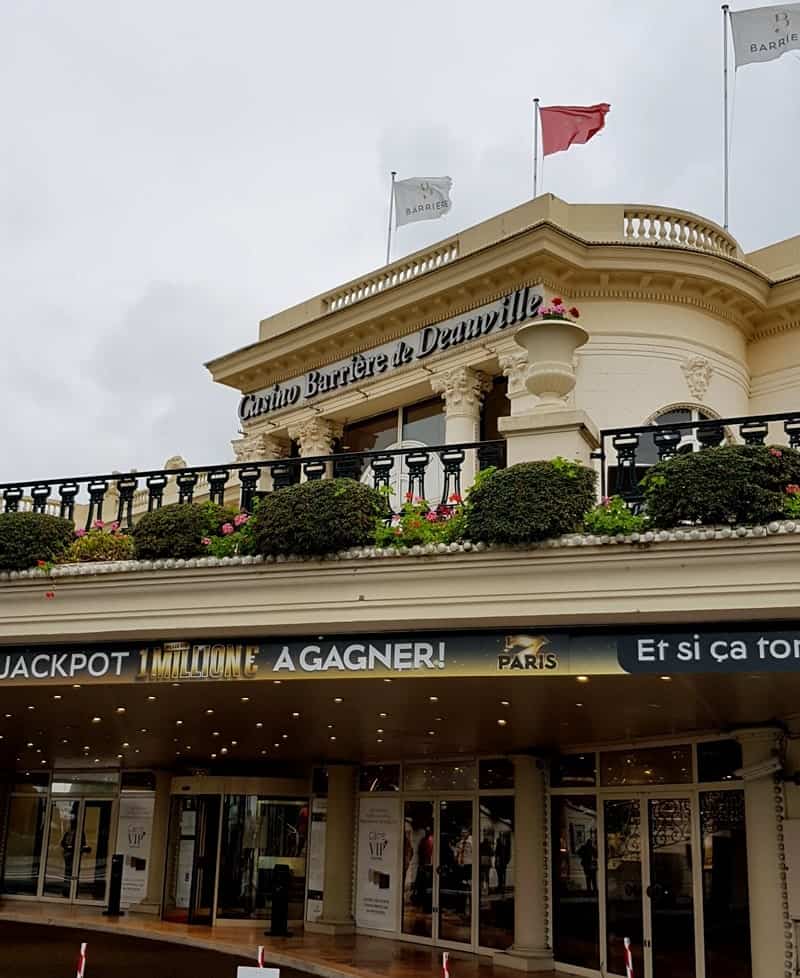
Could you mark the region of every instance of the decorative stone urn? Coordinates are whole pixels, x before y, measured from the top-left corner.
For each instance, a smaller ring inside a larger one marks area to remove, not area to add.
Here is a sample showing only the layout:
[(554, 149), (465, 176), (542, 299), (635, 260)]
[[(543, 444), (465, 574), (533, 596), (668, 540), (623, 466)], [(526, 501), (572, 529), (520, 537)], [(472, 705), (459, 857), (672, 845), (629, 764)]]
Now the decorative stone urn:
[(527, 353), (528, 366), (525, 375), (525, 385), (528, 391), (538, 397), (537, 411), (564, 409), (566, 396), (575, 388), (576, 376), (573, 361), (575, 351), (586, 343), (589, 337), (587, 331), (570, 319), (553, 317), (537, 319), (519, 326), (514, 335), (514, 339)]

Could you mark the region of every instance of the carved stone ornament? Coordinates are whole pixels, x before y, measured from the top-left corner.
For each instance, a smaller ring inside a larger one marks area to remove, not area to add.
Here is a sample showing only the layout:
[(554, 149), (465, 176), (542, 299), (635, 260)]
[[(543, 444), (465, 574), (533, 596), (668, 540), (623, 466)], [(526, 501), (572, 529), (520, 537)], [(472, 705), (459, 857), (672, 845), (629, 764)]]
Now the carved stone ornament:
[(334, 440), (342, 436), (342, 424), (323, 418), (313, 417), (289, 429), (290, 438), (299, 442), (301, 457), (323, 456), (332, 454)]
[(262, 432), (244, 433), (242, 438), (236, 439), (231, 442), (236, 462), (240, 463), (261, 461), (285, 457), (288, 453), (288, 444), (275, 437)]
[(713, 368), (710, 362), (704, 357), (698, 355), (687, 358), (683, 361), (681, 368), (686, 380), (689, 391), (692, 396), (699, 400), (703, 399), (709, 387), (713, 372)]
[(499, 364), (503, 374), (508, 380), (508, 397), (514, 397), (526, 394), (525, 379), (528, 364), (527, 355), (524, 351), (515, 351), (511, 353), (501, 354), (498, 358)]
[(466, 366), (461, 366), (432, 375), (431, 384), (433, 391), (442, 395), (447, 415), (461, 415), (478, 416), (485, 393), (492, 387), (492, 379), (483, 373)]

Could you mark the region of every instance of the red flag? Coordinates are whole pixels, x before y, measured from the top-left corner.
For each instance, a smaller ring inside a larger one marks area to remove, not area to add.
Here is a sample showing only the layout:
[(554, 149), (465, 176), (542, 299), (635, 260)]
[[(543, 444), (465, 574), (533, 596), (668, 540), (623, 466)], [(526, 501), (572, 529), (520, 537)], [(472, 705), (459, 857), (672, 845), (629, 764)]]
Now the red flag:
[(596, 105), (584, 107), (570, 106), (559, 106), (543, 107), (539, 109), (542, 129), (543, 156), (566, 150), (574, 143), (585, 143), (604, 127), (606, 114), (610, 109), (609, 103), (601, 103)]

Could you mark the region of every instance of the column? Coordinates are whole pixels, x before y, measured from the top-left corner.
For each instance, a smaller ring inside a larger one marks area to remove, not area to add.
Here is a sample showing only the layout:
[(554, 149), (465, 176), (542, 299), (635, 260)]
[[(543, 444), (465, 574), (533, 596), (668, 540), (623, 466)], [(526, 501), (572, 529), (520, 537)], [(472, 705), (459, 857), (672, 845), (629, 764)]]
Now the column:
[[(285, 440), (263, 432), (245, 432), (243, 437), (231, 441), (236, 463), (269, 461), (288, 457), (290, 444)], [(258, 487), (260, 491), (272, 491), (272, 477), (269, 469), (264, 469), (260, 477)], [(238, 500), (231, 499), (232, 504), (238, 504)]]
[(322, 917), (315, 923), (306, 923), (305, 929), (332, 935), (347, 934), (354, 932), (353, 903), (353, 885), (356, 833), (356, 782), (357, 766), (350, 764), (328, 765), (328, 787)]
[[(314, 416), (289, 429), (289, 437), (299, 443), (301, 458), (309, 458), (333, 454), (334, 441), (342, 435), (342, 425), (332, 420)], [(327, 463), (325, 477), (329, 478), (332, 474), (332, 463)], [(305, 473), (301, 473), (301, 482), (306, 480)]]
[(149, 863), (146, 894), (141, 903), (129, 907), (129, 913), (160, 916), (162, 909), (166, 855), (168, 840), (172, 774), (165, 772), (155, 772), (156, 785), (155, 792), (153, 821), (151, 829)]
[(496, 960), (506, 966), (525, 971), (549, 970), (552, 966), (552, 951), (549, 945), (548, 869), (549, 865), (549, 851), (546, 784), (543, 761), (529, 755), (514, 755), (515, 802), (514, 817), (514, 943), (505, 956)]
[[(434, 392), (441, 394), (445, 404), (446, 423), (445, 430), (445, 443), (452, 444), (475, 442), (479, 440), (481, 408), (485, 393), (490, 389), (492, 382), (491, 378), (481, 372), (469, 367), (460, 366), (434, 374), (431, 378), (431, 385)], [(472, 485), (477, 469), (476, 451), (468, 451), (461, 470), (461, 486), (462, 492)]]
[(774, 728), (754, 728), (736, 732), (736, 739), (742, 744), (747, 846), (747, 860), (752, 964), (752, 978), (791, 978), (793, 971), (793, 932), (789, 913), (783, 833), (784, 809), (784, 793), (781, 772), (769, 771), (770, 763), (779, 756), (781, 732)]
[(514, 351), (498, 354), (498, 360), (502, 373), (508, 379), (507, 395), (510, 405), (510, 416), (525, 414), (536, 406), (537, 398), (528, 392), (525, 383), (528, 364), (527, 354), (522, 350), (514, 350)]

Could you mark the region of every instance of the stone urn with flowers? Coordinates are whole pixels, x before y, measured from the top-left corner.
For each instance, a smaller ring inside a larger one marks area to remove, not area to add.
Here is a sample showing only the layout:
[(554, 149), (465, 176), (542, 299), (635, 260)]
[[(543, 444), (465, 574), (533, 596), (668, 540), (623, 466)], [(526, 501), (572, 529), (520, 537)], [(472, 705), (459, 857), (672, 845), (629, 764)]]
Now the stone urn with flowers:
[(576, 378), (574, 364), (574, 353), (589, 340), (588, 332), (576, 322), (581, 313), (575, 306), (567, 308), (562, 298), (557, 296), (538, 310), (535, 318), (521, 325), (514, 334), (514, 340), (527, 352), (528, 366), (525, 375), (525, 385), (528, 391), (540, 398), (536, 410), (555, 410), (564, 408), (566, 399), (575, 386)]

